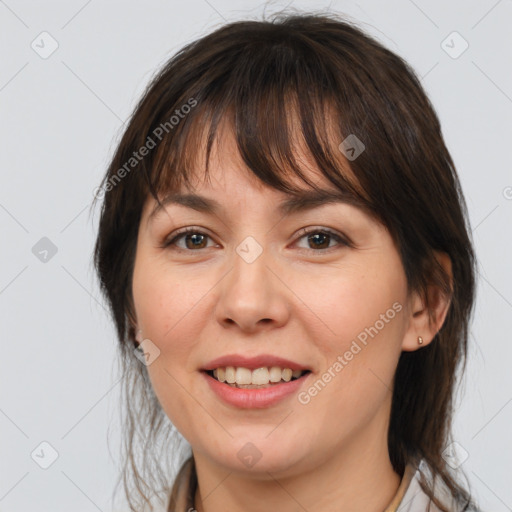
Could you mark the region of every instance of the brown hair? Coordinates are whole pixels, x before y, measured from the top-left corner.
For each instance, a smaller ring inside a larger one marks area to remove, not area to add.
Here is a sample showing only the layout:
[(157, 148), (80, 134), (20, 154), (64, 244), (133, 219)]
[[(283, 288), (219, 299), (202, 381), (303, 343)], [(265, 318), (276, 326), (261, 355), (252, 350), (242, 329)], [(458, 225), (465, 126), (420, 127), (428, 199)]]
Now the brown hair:
[[(466, 207), (453, 162), (442, 137), (439, 120), (413, 69), (402, 59), (350, 22), (333, 14), (290, 14), (275, 15), (272, 20), (231, 22), (183, 48), (167, 62), (150, 83), (130, 119), (100, 187), (104, 197), (93, 259), (116, 326), (123, 368), (126, 407), (124, 483), (132, 510), (138, 510), (133, 500), (149, 498), (156, 490), (156, 476), (167, 493), (165, 472), (154, 445), (173, 431), (155, 396), (145, 368), (134, 356), (133, 308), (131, 282), (141, 210), (150, 193), (158, 202), (160, 193), (179, 187), (193, 172), (201, 135), (207, 133), (205, 172), (219, 122), (227, 119), (233, 128), (239, 151), (248, 168), (266, 185), (290, 194), (297, 190), (284, 178), (295, 175), (316, 189), (301, 173), (292, 142), (298, 134), (321, 172), (339, 189), (346, 191), (365, 205), (389, 230), (399, 249), (410, 290), (419, 291), (428, 305), (427, 285), (435, 284), (452, 299), (444, 325), (429, 345), (417, 351), (401, 353), (395, 376), (388, 440), (389, 454), (394, 470), (401, 476), (408, 461), (422, 459), (445, 483), (456, 500), (468, 511), (472, 498), (451, 473), (441, 453), (450, 442), (454, 392), (458, 367), (467, 360), (468, 326), (473, 309), (475, 264)], [(365, 150), (350, 163), (351, 176), (340, 165), (340, 143), (352, 133), (365, 144)], [(452, 262), (453, 283), (435, 258), (434, 251), (447, 252)], [(143, 462), (137, 463), (136, 442), (144, 442)], [(435, 504), (444, 510), (426, 481), (422, 485)], [(331, 129), (338, 143), (333, 146)]]

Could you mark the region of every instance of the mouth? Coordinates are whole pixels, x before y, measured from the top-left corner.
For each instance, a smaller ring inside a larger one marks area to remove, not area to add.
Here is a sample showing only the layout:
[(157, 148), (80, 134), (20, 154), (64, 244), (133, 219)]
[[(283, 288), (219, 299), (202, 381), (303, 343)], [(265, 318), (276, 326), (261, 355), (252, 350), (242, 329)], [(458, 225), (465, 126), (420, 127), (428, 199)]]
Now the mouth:
[(226, 366), (222, 366), (211, 370), (203, 370), (208, 376), (217, 381), (233, 388), (246, 389), (263, 389), (277, 386), (300, 379), (310, 373), (310, 370), (305, 370), (277, 367), (279, 366), (263, 367), (253, 369), (242, 367)]
[(314, 370), (308, 365), (270, 354), (261, 354), (250, 357), (240, 354), (227, 354), (205, 364), (200, 370), (209, 388), (223, 403), (236, 408), (247, 409), (260, 409), (277, 406), (284, 400), (288, 400), (302, 388)]

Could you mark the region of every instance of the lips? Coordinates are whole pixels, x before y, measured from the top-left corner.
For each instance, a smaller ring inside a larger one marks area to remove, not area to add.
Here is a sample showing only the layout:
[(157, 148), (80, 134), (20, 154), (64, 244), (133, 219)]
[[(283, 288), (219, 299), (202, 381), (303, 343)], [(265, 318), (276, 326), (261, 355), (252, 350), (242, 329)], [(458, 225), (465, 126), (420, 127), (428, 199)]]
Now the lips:
[[(311, 371), (310, 367), (295, 361), (271, 355), (265, 354), (253, 357), (247, 357), (239, 355), (228, 355), (220, 357), (207, 363), (201, 370), (211, 391), (225, 403), (238, 408), (264, 408), (272, 406), (298, 392), (305, 382)], [(263, 385), (245, 384), (245, 374), (256, 373), (262, 371), (267, 373), (269, 367), (274, 374), (274, 370), (282, 368), (283, 379), (276, 383), (273, 377), (271, 382)], [(229, 378), (228, 373), (232, 373), (235, 368), (237, 376)], [(237, 382), (234, 384), (223, 381), (225, 380), (233, 381), (234, 377)], [(221, 382), (215, 377), (222, 375)], [(238, 384), (241, 379), (244, 384)]]
[(293, 371), (298, 370), (302, 371), (307, 370), (311, 371), (311, 367), (291, 360), (267, 354), (263, 354), (253, 357), (249, 357), (233, 354), (219, 357), (211, 361), (201, 368), (203, 371), (211, 371), (221, 367), (226, 367), (230, 366), (235, 367), (242, 367), (252, 370), (263, 367), (272, 367), (289, 368)]
[(309, 372), (297, 379), (290, 381), (262, 388), (250, 389), (237, 388), (221, 382), (210, 376), (206, 371), (200, 372), (204, 376), (205, 382), (213, 394), (224, 403), (230, 406), (241, 409), (260, 409), (275, 406), (286, 399), (298, 393), (311, 374)]

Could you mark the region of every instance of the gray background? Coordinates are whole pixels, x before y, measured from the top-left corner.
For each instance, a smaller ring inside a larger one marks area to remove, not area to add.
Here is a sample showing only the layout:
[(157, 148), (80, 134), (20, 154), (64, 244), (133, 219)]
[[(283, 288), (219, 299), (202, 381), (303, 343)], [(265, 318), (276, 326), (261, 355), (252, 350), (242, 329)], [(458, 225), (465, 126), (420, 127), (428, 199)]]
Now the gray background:
[[(238, 0), (191, 0), (187, 2), (74, 0), (37, 2), (0, 0), (0, 177), (0, 232), (0, 301), (2, 344), (0, 379), (0, 511), (107, 511), (124, 509), (112, 503), (111, 494), (116, 477), (119, 428), (117, 420), (118, 378), (115, 368), (115, 335), (92, 270), (91, 257), (98, 215), (89, 215), (90, 202), (126, 120), (152, 74), (179, 48), (227, 20), (261, 16), (264, 3)], [(327, 8), (350, 15), (388, 47), (407, 59), (420, 76), (440, 117), (446, 142), (458, 169), (469, 207), (472, 230), (479, 260), (478, 300), (471, 332), (472, 345), (467, 375), (461, 386), (455, 419), (455, 438), (468, 457), (461, 465), (485, 511), (496, 512), (512, 511), (512, 389), (510, 320), (512, 316), (511, 227), (512, 214), (511, 127), (512, 101), (512, 1), (368, 0), (359, 2), (293, 2), (288, 5), (306, 9)], [(48, 442), (60, 455), (47, 470), (38, 465), (51, 462), (51, 449), (39, 443)], [(289, 2), (271, 2), (267, 13), (285, 7)], [(40, 56), (57, 44), (57, 50), (45, 59)]]

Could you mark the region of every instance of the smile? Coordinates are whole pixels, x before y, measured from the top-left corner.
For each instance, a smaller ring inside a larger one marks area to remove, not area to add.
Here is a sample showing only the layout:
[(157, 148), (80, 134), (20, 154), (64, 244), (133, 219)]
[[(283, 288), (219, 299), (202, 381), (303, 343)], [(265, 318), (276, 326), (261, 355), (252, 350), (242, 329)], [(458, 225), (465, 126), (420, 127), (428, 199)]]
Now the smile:
[[(311, 373), (309, 370), (295, 370), (301, 374), (296, 377), (290, 376), (288, 369), (279, 368), (280, 378), (278, 382), (270, 382), (271, 372), (277, 377), (277, 370), (262, 368), (260, 373), (265, 374), (264, 369), (269, 375), (266, 384), (252, 384), (252, 375), (257, 369), (251, 371), (251, 384), (237, 384), (237, 374), (241, 373), (242, 379), (247, 376), (249, 369), (237, 367), (234, 371), (235, 382), (231, 383), (225, 381), (221, 382), (218, 377), (220, 368), (215, 369), (218, 376), (214, 376), (215, 370), (204, 370), (200, 372), (204, 377), (214, 397), (226, 405), (241, 409), (261, 409), (275, 406), (298, 393)], [(227, 369), (235, 367), (226, 367), (224, 378), (228, 377), (232, 380), (233, 372)], [(283, 373), (290, 380), (283, 379)]]
[(293, 370), (289, 368), (283, 368), (276, 366), (256, 368), (252, 370), (248, 368), (242, 367), (227, 366), (214, 369), (207, 372), (211, 377), (217, 379), (220, 383), (225, 383), (233, 387), (244, 389), (259, 389), (277, 385), (281, 383), (288, 382), (298, 379), (308, 371), (306, 370)]

